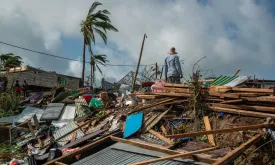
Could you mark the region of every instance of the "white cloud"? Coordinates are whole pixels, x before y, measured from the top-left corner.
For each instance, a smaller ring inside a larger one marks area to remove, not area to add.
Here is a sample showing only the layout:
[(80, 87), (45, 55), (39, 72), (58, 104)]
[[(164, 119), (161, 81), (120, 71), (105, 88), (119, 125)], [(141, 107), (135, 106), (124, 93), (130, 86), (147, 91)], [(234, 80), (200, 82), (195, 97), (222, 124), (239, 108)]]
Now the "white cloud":
[[(211, 69), (217, 74), (232, 75), (238, 68), (243, 69), (241, 73), (246, 74), (260, 73), (263, 75), (270, 70), (275, 63), (274, 48), (275, 38), (275, 19), (270, 15), (266, 9), (267, 3), (265, 6), (256, 4), (254, 0), (233, 0), (227, 1), (211, 0), (205, 5), (201, 4), (196, 1), (180, 0), (159, 2), (142, 0), (133, 0), (129, 1), (121, 0), (112, 1), (108, 0), (102, 0), (104, 7), (110, 11), (112, 23), (119, 29), (118, 33), (108, 32), (109, 39), (109, 43), (116, 43), (116, 48), (99, 45), (95, 46), (97, 52), (107, 53), (110, 63), (117, 64), (131, 64), (136, 63), (138, 58), (141, 44), (144, 32), (148, 35), (145, 44), (142, 60), (142, 64), (151, 64), (157, 62), (161, 65), (171, 46), (175, 46), (181, 58), (185, 59), (185, 63), (183, 67), (186, 75), (190, 73), (193, 64), (204, 55), (208, 57), (200, 63), (204, 68)], [(61, 37), (79, 38), (81, 37), (79, 25), (81, 21), (85, 16), (92, 1), (84, 0), (80, 2), (73, 0), (55, 0), (42, 1), (30, 0), (26, 1), (20, 0), (0, 0), (1, 4), (0, 9), (0, 40), (33, 49), (62, 55), (60, 49), (63, 41)], [(82, 68), (81, 63), (55, 59), (34, 54), (6, 46), (0, 45), (0, 53), (13, 52), (23, 56), (25, 59), (25, 63), (37, 66), (41, 66), (49, 70), (57, 70), (58, 72), (69, 73), (79, 77)], [(118, 80), (131, 70), (134, 71), (135, 67), (108, 67), (103, 69), (106, 77), (114, 77)], [(121, 53), (125, 54), (129, 57), (124, 58)], [(88, 74), (90, 65), (86, 65)], [(103, 77), (97, 73), (98, 78)]]

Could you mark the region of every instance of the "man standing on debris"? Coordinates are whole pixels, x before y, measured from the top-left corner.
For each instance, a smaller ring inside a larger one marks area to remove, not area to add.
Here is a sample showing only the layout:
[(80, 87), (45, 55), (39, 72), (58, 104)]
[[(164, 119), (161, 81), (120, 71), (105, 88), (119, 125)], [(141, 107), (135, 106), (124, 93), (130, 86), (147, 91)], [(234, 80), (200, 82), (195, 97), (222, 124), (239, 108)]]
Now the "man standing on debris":
[(19, 82), (20, 81), (16, 80), (15, 88), (15, 92), (16, 92), (19, 97), (21, 93), (21, 89), (19, 83)]
[(169, 55), (166, 57), (164, 65), (165, 69), (165, 78), (167, 83), (181, 84), (180, 79), (181, 77), (182, 79), (181, 63), (180, 65), (179, 57), (175, 54), (177, 54), (174, 47), (173, 46), (170, 50)]
[(27, 96), (28, 98), (28, 85), (25, 79), (23, 85), (23, 91), (25, 99)]

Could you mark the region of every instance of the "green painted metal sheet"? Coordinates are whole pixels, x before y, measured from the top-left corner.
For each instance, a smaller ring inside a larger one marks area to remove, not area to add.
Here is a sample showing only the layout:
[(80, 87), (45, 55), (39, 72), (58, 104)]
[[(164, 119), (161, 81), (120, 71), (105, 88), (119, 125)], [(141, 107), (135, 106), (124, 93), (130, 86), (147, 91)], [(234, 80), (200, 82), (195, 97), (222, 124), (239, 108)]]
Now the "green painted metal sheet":
[(214, 80), (210, 85), (211, 86), (222, 86), (232, 81), (238, 77), (239, 76), (225, 76), (221, 75), (221, 76)]

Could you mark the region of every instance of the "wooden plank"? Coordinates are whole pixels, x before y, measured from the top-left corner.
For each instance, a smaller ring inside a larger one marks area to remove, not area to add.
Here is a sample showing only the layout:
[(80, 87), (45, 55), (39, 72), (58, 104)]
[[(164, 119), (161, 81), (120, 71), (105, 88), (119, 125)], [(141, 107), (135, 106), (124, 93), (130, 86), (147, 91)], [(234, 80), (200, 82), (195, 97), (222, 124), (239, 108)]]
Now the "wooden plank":
[(256, 142), (260, 140), (262, 136), (262, 134), (259, 134), (255, 136), (250, 139), (246, 142), (242, 144), (238, 147), (225, 156), (223, 157), (213, 164), (214, 165), (226, 165), (234, 160), (238, 157), (246, 150), (250, 147)]
[(71, 142), (75, 141), (77, 136), (77, 131), (75, 131), (72, 136)]
[(242, 109), (246, 110), (259, 111), (268, 112), (275, 113), (275, 107), (271, 107), (259, 106), (252, 106), (240, 105), (236, 105), (222, 104), (216, 103), (212, 103), (208, 105), (210, 105), (216, 107), (228, 108), (235, 109)]
[(191, 97), (191, 94), (185, 93), (171, 93), (173, 92), (165, 93), (166, 92), (161, 93), (153, 92), (152, 94), (160, 96), (164, 96), (177, 97)]
[(274, 128), (275, 126), (275, 124), (259, 124), (257, 125), (253, 125), (243, 126), (232, 128), (228, 128), (213, 130), (207, 131), (193, 132), (180, 134), (168, 135), (165, 137), (172, 138), (180, 138), (196, 136), (200, 136), (212, 134), (218, 134), (234, 132), (241, 131), (245, 131), (258, 129), (265, 128)]
[(168, 111), (172, 108), (172, 105), (169, 109), (162, 113), (158, 116), (145, 128), (144, 127), (144, 132), (147, 132), (148, 131), (160, 121), (164, 115), (166, 115)]
[[(127, 144), (142, 148), (149, 150), (151, 150), (164, 153), (167, 154), (179, 154), (183, 152), (181, 152), (164, 148), (162, 148), (154, 146), (147, 144), (134, 141), (129, 140), (116, 137), (113, 136), (109, 137), (113, 140), (118, 142)], [(199, 156), (195, 155), (191, 155), (187, 157), (190, 158), (196, 161), (198, 161), (207, 163), (211, 164), (217, 161), (215, 160), (217, 159), (213, 159)]]
[[(207, 131), (210, 131), (211, 129), (210, 121), (209, 120), (208, 116), (204, 116), (203, 118), (206, 132)], [(208, 134), (210, 135), (206, 135), (208, 136), (208, 140), (211, 145), (216, 146), (213, 134)]]
[(221, 102), (221, 104), (227, 104), (238, 103), (243, 102), (243, 99), (239, 99), (235, 100), (232, 100)]
[(150, 133), (156, 136), (163, 141), (170, 145), (174, 144), (170, 141), (171, 140), (163, 136), (159, 133), (153, 130), (149, 130)]
[(32, 137), (35, 137), (35, 133), (33, 128), (32, 125), (31, 120), (29, 120), (28, 119), (27, 124), (32, 135)]
[(264, 96), (268, 96), (271, 94), (267, 93), (237, 93), (241, 96), (239, 97), (255, 97)]
[(275, 101), (275, 96), (263, 96), (259, 97), (242, 97), (244, 100), (254, 102), (269, 102), (274, 103)]
[(38, 130), (40, 126), (39, 127), (39, 122), (35, 113), (33, 117), (34, 124), (36, 128), (36, 130)]
[(162, 105), (162, 104), (170, 102), (175, 100), (178, 98), (171, 98), (166, 100), (165, 100), (152, 104), (138, 108), (133, 110), (128, 113), (129, 114), (140, 111), (150, 108), (155, 106)]
[(212, 96), (216, 96), (222, 98), (228, 98), (239, 99), (240, 98), (240, 94), (234, 93), (222, 93), (213, 91), (209, 91), (209, 95)]
[(96, 146), (97, 146), (102, 143), (107, 142), (105, 141), (110, 140), (110, 136), (112, 135), (105, 137), (90, 144), (84, 146), (79, 149), (74, 151), (62, 156), (50, 161), (45, 163), (44, 165), (52, 165), (56, 163), (54, 162), (58, 162), (63, 160), (69, 157), (73, 157), (77, 155), (87, 151), (91, 149)]
[(180, 93), (193, 93), (190, 89), (180, 88), (165, 87), (159, 86), (154, 86), (156, 85), (152, 86), (153, 89), (162, 90), (171, 92)]
[(163, 125), (161, 125), (160, 129), (161, 127), (161, 129), (165, 136), (166, 134), (167, 136), (167, 131)]
[(153, 99), (160, 98), (160, 96), (154, 95), (136, 95), (138, 98), (143, 99)]
[(202, 149), (200, 150), (187, 152), (173, 155), (161, 157), (162, 158), (157, 158), (153, 159), (140, 162), (130, 164), (133, 165), (146, 165), (148, 164), (157, 162), (171, 159), (187, 156), (191, 156), (190, 155), (202, 153), (210, 151), (217, 149), (216, 147), (212, 147), (210, 148)]
[(263, 93), (268, 93), (273, 94), (273, 89), (269, 89), (255, 88), (239, 88), (233, 87), (232, 90), (233, 91), (250, 92)]
[(55, 162), (56, 165), (68, 165), (61, 162)]
[(255, 112), (243, 110), (233, 109), (228, 108), (224, 108), (212, 106), (208, 108), (212, 109), (211, 110), (219, 112), (224, 112), (234, 114), (246, 116), (249, 116), (263, 118), (269, 118), (267, 117), (275, 118), (275, 114), (266, 113), (260, 112)]

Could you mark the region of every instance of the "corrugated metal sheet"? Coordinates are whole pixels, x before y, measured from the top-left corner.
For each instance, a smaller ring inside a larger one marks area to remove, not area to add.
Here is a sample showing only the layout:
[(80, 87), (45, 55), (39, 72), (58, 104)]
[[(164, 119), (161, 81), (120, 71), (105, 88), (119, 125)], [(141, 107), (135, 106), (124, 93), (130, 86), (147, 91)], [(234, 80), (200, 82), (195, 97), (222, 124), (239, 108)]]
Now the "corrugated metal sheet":
[[(57, 139), (62, 136), (66, 134), (74, 129), (78, 127), (74, 122), (75, 121), (72, 121), (68, 123), (68, 124), (61, 128), (57, 131), (54, 134), (54, 139)], [(73, 134), (72, 132), (71, 134), (59, 140), (58, 143), (60, 146), (64, 146), (66, 144), (70, 141), (71, 141)], [(77, 131), (77, 135), (76, 139), (78, 139), (84, 136), (84, 133), (80, 130)]]
[[(134, 153), (108, 147), (108, 148), (102, 150), (77, 162), (76, 162), (71, 165), (127, 165), (133, 163), (147, 160), (152, 159), (157, 157), (150, 156)], [(179, 165), (188, 164), (190, 163), (179, 162), (181, 161), (166, 160), (168, 161), (163, 161), (155, 163), (152, 164), (161, 165)]]
[(22, 123), (29, 119), (33, 117), (34, 114), (36, 114), (38, 121), (40, 120), (42, 115), (44, 112), (44, 110), (39, 108), (31, 107), (26, 107), (23, 111), (15, 120), (16, 123)]
[(46, 109), (45, 109), (43, 114), (40, 120), (57, 120), (59, 119), (64, 107), (64, 103), (52, 103), (48, 104)]
[(239, 76), (222, 76), (224, 75), (221, 76), (213, 81), (210, 85), (211, 86), (222, 86), (230, 82), (238, 77)]
[(12, 116), (4, 117), (0, 118), (0, 123), (13, 123), (14, 119), (15, 119), (20, 115), (15, 115), (17, 116)]
[(224, 85), (225, 86), (234, 87), (248, 80), (248, 77), (246, 76), (241, 76), (239, 77), (238, 77), (232, 81)]

